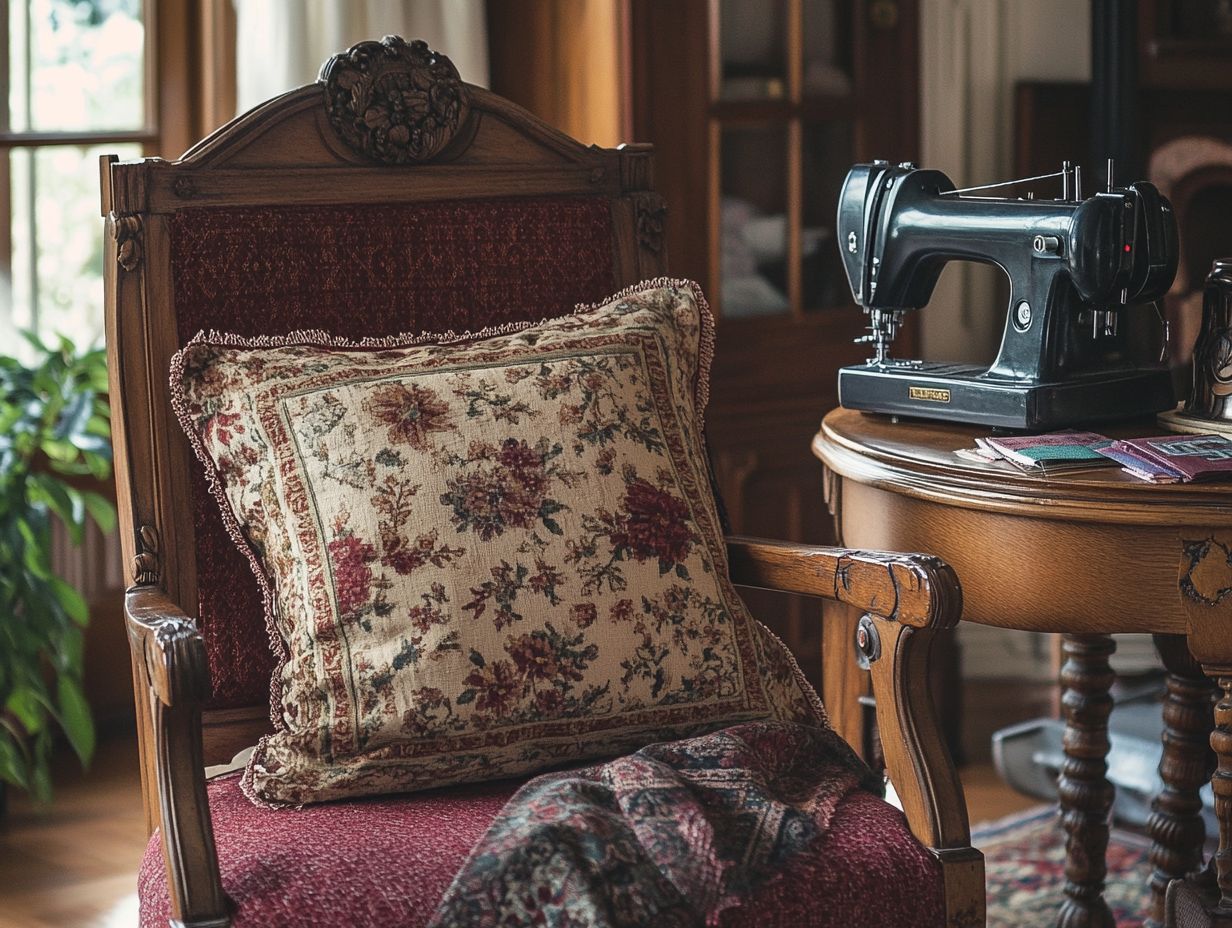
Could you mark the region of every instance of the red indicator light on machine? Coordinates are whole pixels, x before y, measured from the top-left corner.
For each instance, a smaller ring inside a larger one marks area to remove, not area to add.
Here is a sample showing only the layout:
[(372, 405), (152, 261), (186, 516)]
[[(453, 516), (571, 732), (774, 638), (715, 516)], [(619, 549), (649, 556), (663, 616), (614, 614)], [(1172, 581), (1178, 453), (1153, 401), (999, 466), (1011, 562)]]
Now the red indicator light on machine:
[(1127, 243), (1127, 244), (1124, 245), (1124, 251), (1127, 253), (1131, 251), (1131, 245)]

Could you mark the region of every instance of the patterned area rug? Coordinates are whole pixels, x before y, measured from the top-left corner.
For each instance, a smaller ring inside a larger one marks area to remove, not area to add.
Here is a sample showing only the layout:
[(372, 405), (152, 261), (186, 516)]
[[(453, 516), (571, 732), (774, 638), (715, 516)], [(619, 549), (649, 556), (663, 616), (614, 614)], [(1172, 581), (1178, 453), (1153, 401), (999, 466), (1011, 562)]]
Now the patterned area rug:
[[(1063, 899), (1064, 869), (1064, 832), (1060, 827), (1055, 807), (1040, 807), (996, 822), (977, 825), (973, 830), (973, 844), (985, 852), (988, 906), (987, 928), (1051, 928)], [(1114, 828), (1107, 853), (1108, 874), (1105, 897), (1120, 928), (1138, 928), (1143, 924), (1148, 898), (1147, 880), (1150, 870), (1148, 859), (1149, 841), (1143, 837)]]

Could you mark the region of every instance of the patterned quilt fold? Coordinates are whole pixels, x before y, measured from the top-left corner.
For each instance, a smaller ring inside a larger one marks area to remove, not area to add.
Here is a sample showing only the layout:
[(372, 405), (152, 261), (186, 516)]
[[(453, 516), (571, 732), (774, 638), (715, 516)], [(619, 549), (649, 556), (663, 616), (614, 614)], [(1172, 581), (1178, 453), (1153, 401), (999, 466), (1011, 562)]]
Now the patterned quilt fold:
[(787, 722), (752, 722), (686, 740), (654, 744), (615, 760), (575, 770), (545, 774), (528, 782), (510, 799), (459, 871), (432, 919), (431, 928), (526, 925), (632, 928), (651, 924), (668, 928), (717, 924), (721, 913), (751, 899), (753, 893), (776, 880), (790, 863), (823, 841), (837, 805), (854, 788), (880, 792), (880, 781), (833, 731)]

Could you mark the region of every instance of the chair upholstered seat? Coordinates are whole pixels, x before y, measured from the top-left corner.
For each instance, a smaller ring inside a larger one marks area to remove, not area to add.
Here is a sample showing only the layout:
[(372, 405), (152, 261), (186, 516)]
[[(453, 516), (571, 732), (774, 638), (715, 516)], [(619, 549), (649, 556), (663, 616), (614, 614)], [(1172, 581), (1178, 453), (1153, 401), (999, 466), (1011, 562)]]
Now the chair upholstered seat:
[[(233, 928), (337, 928), (420, 928), (426, 924), (466, 856), (520, 783), (510, 780), (465, 786), (409, 796), (311, 806), (297, 811), (271, 811), (254, 806), (240, 792), (238, 773), (213, 780), (208, 789), (225, 890), (235, 905)], [(897, 924), (942, 925), (941, 869), (933, 856), (912, 836), (900, 812), (867, 792), (855, 791), (842, 801), (823, 842), (794, 861), (745, 908), (724, 913), (723, 928), (762, 926), (834, 926), (857, 928)], [(139, 874), (140, 928), (165, 928), (169, 914), (169, 902), (159, 834), (153, 834)], [(888, 885), (913, 888), (910, 893), (884, 891)]]

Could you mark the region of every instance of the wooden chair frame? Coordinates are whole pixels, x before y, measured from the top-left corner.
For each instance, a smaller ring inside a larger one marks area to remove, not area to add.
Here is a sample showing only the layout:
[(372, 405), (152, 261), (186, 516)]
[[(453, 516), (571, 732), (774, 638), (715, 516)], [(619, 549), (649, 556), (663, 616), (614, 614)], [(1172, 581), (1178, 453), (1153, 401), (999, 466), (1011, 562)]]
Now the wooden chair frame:
[[(177, 349), (168, 226), (176, 210), (203, 205), (407, 203), (499, 196), (602, 194), (610, 201), (616, 287), (663, 274), (666, 262), (663, 240), (664, 202), (654, 193), (651, 146), (629, 145), (614, 150), (582, 146), (507, 101), (477, 87), (462, 85), (465, 101), (456, 132), (426, 143), (431, 151), (379, 151), (363, 139), (345, 144), (331, 122), (335, 101), (320, 83), (287, 93), (236, 119), (174, 161), (102, 159), (102, 210), (107, 227), (105, 267), (106, 315), (116, 472), (123, 552), (133, 571), (125, 611), (132, 658), (147, 825), (160, 826), (175, 926), (219, 928), (230, 924), (206, 795), (204, 764), (225, 762), (268, 730), (267, 705), (237, 710), (206, 710), (211, 687), (203, 640), (192, 617), (198, 597), (193, 526), (184, 514), (194, 459), (172, 412), (165, 383), (169, 359)], [(961, 591), (954, 573), (936, 558), (799, 545), (735, 537), (728, 541), (734, 583), (832, 599), (864, 611), (857, 644), (870, 664), (886, 764), (914, 835), (938, 857), (944, 876), (947, 925), (970, 926), (984, 923), (983, 857), (971, 845), (962, 789), (939, 730), (927, 689), (927, 660), (935, 633), (955, 626), (961, 613)], [(323, 73), (355, 61), (364, 44), (332, 60)], [(400, 164), (373, 163), (374, 157), (401, 159)], [(423, 57), (427, 46), (401, 44)]]

